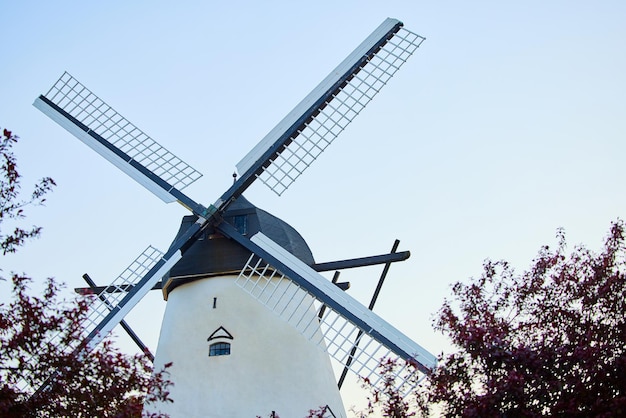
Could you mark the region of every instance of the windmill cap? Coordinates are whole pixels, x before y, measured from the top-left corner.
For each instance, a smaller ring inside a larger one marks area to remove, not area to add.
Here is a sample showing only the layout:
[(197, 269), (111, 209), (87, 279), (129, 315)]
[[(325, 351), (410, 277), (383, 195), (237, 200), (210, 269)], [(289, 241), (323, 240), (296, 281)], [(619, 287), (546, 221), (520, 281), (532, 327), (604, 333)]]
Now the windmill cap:
[[(238, 274), (249, 259), (251, 252), (233, 240), (224, 237), (209, 226), (204, 232), (202, 236), (185, 252), (183, 256), (164, 279), (163, 293), (166, 300), (169, 293), (176, 287), (189, 282), (209, 277), (230, 274)], [(301, 235), (292, 227), (284, 221), (253, 205), (241, 195), (228, 208), (223, 214), (223, 220), (233, 226), (245, 236), (250, 237), (260, 231), (309, 266), (315, 264), (311, 250)], [(191, 215), (184, 217), (174, 242), (197, 220), (196, 216)]]

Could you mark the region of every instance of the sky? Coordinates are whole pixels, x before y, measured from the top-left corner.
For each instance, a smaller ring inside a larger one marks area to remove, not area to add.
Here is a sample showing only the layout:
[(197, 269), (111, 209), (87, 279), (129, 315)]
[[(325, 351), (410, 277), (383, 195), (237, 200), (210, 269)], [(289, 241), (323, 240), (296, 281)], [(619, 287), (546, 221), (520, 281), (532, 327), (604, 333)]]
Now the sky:
[[(235, 164), (387, 16), (403, 20), (405, 28), (427, 38), (420, 48), (362, 113), (283, 196), (277, 197), (259, 182), (244, 194), (251, 202), (288, 222), (304, 236), (318, 262), (387, 253), (396, 239), (401, 240), (399, 250), (411, 250), (410, 260), (393, 265), (374, 311), (436, 355), (451, 348), (446, 338), (433, 330), (432, 319), (455, 283), (480, 275), (484, 259), (506, 259), (520, 272), (528, 267), (542, 244), (555, 245), (557, 228), (564, 228), (570, 247), (581, 243), (598, 250), (613, 220), (624, 217), (625, 208), (626, 98), (626, 3), (619, 1), (381, 1), (151, 2), (0, 1), (3, 28), (0, 40), (0, 124), (22, 137), (16, 151), (26, 193), (39, 177), (50, 176), (59, 184), (44, 206), (28, 210), (26, 223), (43, 226), (43, 236), (2, 261), (3, 275), (10, 271), (26, 272), (40, 283), (50, 275), (72, 287), (83, 286), (81, 275), (87, 272), (99, 285), (112, 281), (148, 244), (166, 250), (187, 211), (177, 203), (166, 205), (39, 112), (31, 103), (66, 71), (169, 150), (205, 175), (184, 191), (199, 203), (212, 204), (231, 183)], [(155, 291), (130, 314), (127, 321), (154, 350), (165, 302)], [(367, 304), (382, 270), (377, 267), (342, 272), (342, 279), (352, 282), (351, 294)]]

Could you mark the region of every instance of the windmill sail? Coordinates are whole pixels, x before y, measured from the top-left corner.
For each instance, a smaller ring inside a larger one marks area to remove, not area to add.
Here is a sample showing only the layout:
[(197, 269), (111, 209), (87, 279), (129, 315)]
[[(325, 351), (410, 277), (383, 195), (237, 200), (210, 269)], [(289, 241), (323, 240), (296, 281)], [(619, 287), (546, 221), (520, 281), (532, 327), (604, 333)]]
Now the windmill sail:
[(363, 109), (421, 44), (424, 38), (403, 28), (402, 23), (394, 19), (387, 19), (362, 43), (252, 149), (236, 166), (243, 178), (250, 171), (278, 195), (282, 194)]
[[(107, 288), (106, 286), (101, 292), (87, 300), (88, 306), (87, 314), (79, 325), (81, 330), (80, 338), (67, 339), (66, 327), (61, 331), (49, 335), (47, 340), (40, 345), (41, 347), (52, 346), (56, 347), (60, 353), (69, 354), (77, 350), (83, 350), (87, 352), (105, 338), (116, 324), (110, 322), (110, 329), (106, 329), (102, 326), (106, 317), (110, 315), (112, 311), (128, 310), (129, 306), (124, 307), (123, 299), (127, 296), (127, 291), (137, 284), (159, 261), (163, 255), (161, 251), (149, 245)], [(19, 386), (21, 390), (29, 387), (33, 389), (41, 386), (49, 376), (35, 375), (31, 374), (27, 371), (21, 373)], [(35, 358), (39, 353), (34, 353)], [(73, 326), (68, 323), (68, 327)]]
[[(436, 366), (436, 357), (323, 277), (263, 234), (259, 232), (250, 239), (241, 235), (229, 225), (221, 225), (220, 230), (253, 252), (237, 279), (237, 283), (260, 302), (298, 329), (300, 333), (314, 342), (342, 364), (348, 364), (351, 371), (375, 384), (379, 383), (380, 376), (375, 374), (381, 359), (392, 357), (404, 360), (425, 374)], [(323, 315), (318, 315), (322, 306), (326, 306)]]
[(190, 205), (188, 198), (179, 192), (202, 176), (199, 172), (171, 153), (118, 113), (68, 73), (66, 71), (46, 94), (36, 99), (33, 105), (94, 150), (167, 203), (179, 200), (185, 207)]

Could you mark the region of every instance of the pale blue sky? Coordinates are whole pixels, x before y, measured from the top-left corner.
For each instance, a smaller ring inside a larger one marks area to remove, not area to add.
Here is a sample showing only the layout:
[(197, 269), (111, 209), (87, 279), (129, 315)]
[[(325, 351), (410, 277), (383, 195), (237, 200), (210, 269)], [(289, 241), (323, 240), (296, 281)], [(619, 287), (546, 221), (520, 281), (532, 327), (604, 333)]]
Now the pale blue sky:
[[(3, 26), (0, 42), (0, 124), (23, 137), (17, 155), (27, 182), (48, 174), (60, 184), (45, 208), (32, 211), (27, 221), (44, 226), (43, 237), (12, 257), (3, 258), (3, 269), (25, 271), (40, 280), (51, 275), (73, 286), (82, 285), (81, 275), (87, 271), (100, 284), (111, 280), (149, 244), (166, 249), (186, 211), (177, 204), (166, 206), (30, 105), (66, 70), (168, 149), (205, 174), (186, 191), (200, 203), (212, 203), (230, 183), (235, 163), (387, 16), (403, 20), (406, 28), (427, 38), (420, 49), (363, 112), (309, 170), (279, 199), (259, 184), (245, 193), (250, 201), (289, 222), (306, 238), (318, 262), (385, 253), (397, 237), (413, 257), (393, 267), (379, 301), (378, 313), (435, 354), (446, 348), (446, 340), (432, 331), (430, 321), (455, 281), (479, 275), (484, 258), (509, 260), (520, 270), (527, 267), (541, 244), (553, 244), (556, 228), (565, 227), (570, 245), (583, 242), (598, 249), (611, 221), (624, 216), (626, 109), (626, 2), (543, 1), (507, 2), (494, 1), (198, 2), (14, 2), (0, 1)], [(128, 320), (153, 349), (164, 302), (155, 293)], [(351, 294), (367, 302), (381, 269), (342, 272), (342, 278), (352, 282)]]

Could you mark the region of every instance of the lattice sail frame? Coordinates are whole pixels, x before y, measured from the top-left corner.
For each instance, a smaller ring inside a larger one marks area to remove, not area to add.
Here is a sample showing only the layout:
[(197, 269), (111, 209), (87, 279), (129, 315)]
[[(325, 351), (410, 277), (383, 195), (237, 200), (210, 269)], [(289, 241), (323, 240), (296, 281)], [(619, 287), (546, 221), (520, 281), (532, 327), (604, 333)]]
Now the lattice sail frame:
[(84, 323), (84, 329), (90, 332), (107, 316), (111, 309), (118, 306), (123, 298), (126, 297), (127, 292), (131, 290), (164, 255), (164, 253), (152, 246), (148, 246), (112, 283), (96, 295), (90, 296), (92, 300), (90, 304), (88, 315)]
[(44, 96), (71, 116), (114, 146), (177, 189), (181, 190), (200, 178), (203, 175), (159, 144), (112, 108), (66, 71)]
[[(99, 293), (94, 293), (85, 296), (88, 308), (86, 316), (80, 324), (81, 335), (76, 338), (68, 339), (65, 330), (52, 334), (41, 345), (41, 349), (33, 356), (32, 360), (36, 360), (37, 355), (49, 345), (54, 345), (62, 354), (69, 354), (78, 349), (85, 339), (119, 303), (127, 293), (162, 257), (163, 253), (152, 246), (148, 246), (113, 282)], [(23, 376), (19, 378), (18, 387), (22, 390), (33, 389), (32, 383), (46, 378), (46, 376)]]
[[(398, 32), (379, 50), (369, 57), (369, 61), (350, 79), (346, 81), (342, 88), (328, 101), (324, 105), (318, 114), (305, 123), (305, 127), (292, 137), (292, 142), (257, 177), (278, 195), (282, 194), (334, 140), (363, 109), (423, 42), (425, 38), (401, 27)], [(245, 157), (237, 166), (240, 173), (249, 167)]]
[[(336, 361), (343, 367), (350, 361), (349, 370), (361, 378), (367, 379), (372, 386), (383, 389), (383, 377), (379, 373), (381, 361), (385, 359), (398, 359), (397, 355), (370, 335), (372, 330), (365, 330), (360, 328), (333, 309), (325, 305), (312, 294), (253, 253), (236, 280), (236, 284), (262, 304), (298, 330), (301, 334)], [(403, 358), (393, 372), (397, 384), (396, 388), (403, 397), (409, 395), (423, 376)], [(355, 346), (356, 350), (353, 356), (350, 354)]]

